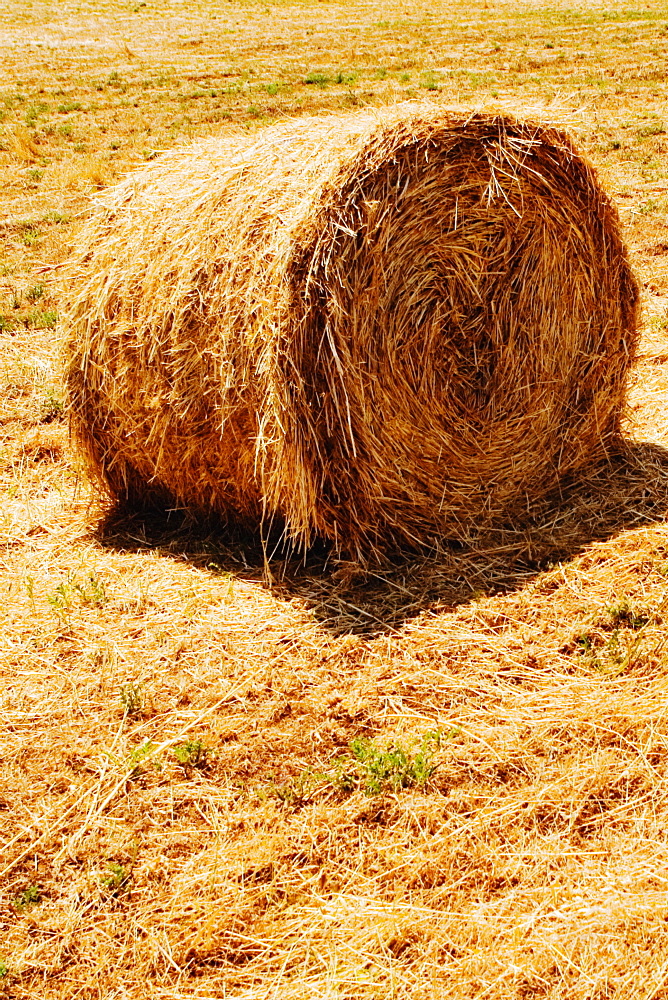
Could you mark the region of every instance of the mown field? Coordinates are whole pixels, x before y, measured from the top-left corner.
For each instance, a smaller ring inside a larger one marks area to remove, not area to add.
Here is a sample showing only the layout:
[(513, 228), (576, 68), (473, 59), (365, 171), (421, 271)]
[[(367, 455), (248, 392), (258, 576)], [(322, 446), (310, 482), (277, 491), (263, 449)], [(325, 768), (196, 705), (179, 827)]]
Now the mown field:
[[(647, 4), (307, 2), (69, 2), (0, 3), (0, 714), (0, 997), (28, 1000), (232, 998), (240, 1000), (425, 1000), (433, 998), (662, 1000), (668, 990), (668, 5)], [(122, 518), (91, 491), (69, 446), (61, 384), (62, 301), (68, 280), (67, 256), (97, 192), (161, 151), (234, 125), (254, 130), (283, 116), (417, 98), (477, 107), (496, 103), (573, 113), (573, 127), (617, 204), (643, 293), (643, 332), (620, 453), (532, 509), (525, 519), (438, 558), (366, 573), (316, 554), (266, 567), (253, 539), (229, 541), (195, 525)]]

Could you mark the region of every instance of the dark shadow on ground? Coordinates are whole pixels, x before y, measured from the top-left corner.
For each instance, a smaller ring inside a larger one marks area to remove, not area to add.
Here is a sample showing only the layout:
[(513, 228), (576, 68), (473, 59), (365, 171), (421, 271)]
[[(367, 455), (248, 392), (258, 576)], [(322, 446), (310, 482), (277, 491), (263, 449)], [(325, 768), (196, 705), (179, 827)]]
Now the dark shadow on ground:
[(160, 515), (113, 513), (101, 524), (98, 536), (103, 545), (122, 551), (148, 549), (192, 563), (215, 575), (227, 574), (261, 581), (280, 596), (303, 599), (320, 622), (335, 633), (355, 632), (371, 635), (394, 630), (427, 609), (447, 610), (477, 597), (516, 590), (542, 572), (573, 557), (594, 541), (607, 540), (625, 531), (663, 521), (668, 515), (668, 450), (654, 444), (625, 442), (623, 448), (606, 464), (587, 471), (574, 481), (532, 506), (524, 521), (481, 532), (464, 542), (455, 543), (430, 556), (402, 555), (390, 567), (363, 571), (351, 563), (334, 559), (324, 546), (315, 547), (303, 558), (275, 553), (268, 567), (259, 537), (217, 524), (197, 522), (186, 514), (172, 511)]

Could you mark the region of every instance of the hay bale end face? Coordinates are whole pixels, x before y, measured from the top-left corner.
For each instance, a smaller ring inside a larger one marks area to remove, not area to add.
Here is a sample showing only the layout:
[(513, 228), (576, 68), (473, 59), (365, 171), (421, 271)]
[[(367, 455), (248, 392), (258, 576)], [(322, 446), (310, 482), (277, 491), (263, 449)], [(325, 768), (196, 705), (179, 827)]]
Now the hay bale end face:
[(67, 378), (71, 429), (91, 468), (112, 496), (134, 503), (155, 500), (222, 514), (231, 521), (278, 527), (299, 547), (323, 536), (348, 555), (366, 562), (395, 547), (429, 548), (494, 518), (511, 517), (568, 475), (605, 455), (618, 430), (627, 370), (635, 349), (637, 290), (619, 234), (618, 216), (589, 165), (562, 130), (502, 113), (469, 114), (414, 104), (283, 122), (254, 135), (227, 133), (161, 157), (105, 194), (83, 236), (68, 316)]

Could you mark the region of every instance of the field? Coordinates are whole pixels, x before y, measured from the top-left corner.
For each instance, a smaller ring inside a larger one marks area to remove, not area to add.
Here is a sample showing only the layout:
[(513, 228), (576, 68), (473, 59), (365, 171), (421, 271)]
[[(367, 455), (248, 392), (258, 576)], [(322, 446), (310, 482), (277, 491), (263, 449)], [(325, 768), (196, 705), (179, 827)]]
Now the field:
[[(668, 6), (552, 3), (246, 2), (0, 2), (0, 548), (0, 998), (59, 1000), (209, 1000), (438, 1000), (442, 998), (667, 1000), (668, 980)], [(368, 571), (318, 555), (266, 565), (254, 539), (230, 539), (178, 519), (124, 519), (91, 490), (69, 445), (61, 384), (61, 313), (69, 250), (97, 192), (162, 151), (234, 125), (254, 131), (281, 116), (399, 101), (410, 96), (475, 107), (499, 104), (572, 115), (572, 127), (618, 206), (643, 296), (643, 334), (619, 453), (528, 512), (525, 522), (487, 533), (437, 559), (407, 560), (390, 571)]]

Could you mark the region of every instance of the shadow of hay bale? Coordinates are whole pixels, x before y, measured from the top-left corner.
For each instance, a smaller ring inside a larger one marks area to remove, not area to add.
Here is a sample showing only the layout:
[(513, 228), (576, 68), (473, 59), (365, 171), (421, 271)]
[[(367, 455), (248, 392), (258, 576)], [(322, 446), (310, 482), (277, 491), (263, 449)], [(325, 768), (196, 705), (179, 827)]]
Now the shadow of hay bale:
[(558, 563), (572, 559), (593, 542), (611, 539), (624, 532), (665, 521), (668, 516), (668, 450), (651, 443), (623, 442), (623, 449), (604, 464), (593, 466), (558, 491), (531, 505), (524, 518), (477, 534), (472, 532), (468, 541), (457, 541), (427, 556), (398, 555), (394, 565), (377, 572), (337, 559), (325, 545), (314, 546), (305, 557), (288, 556), (271, 564), (271, 579), (267, 578), (264, 551), (258, 534), (237, 529), (222, 536), (220, 522), (195, 520), (185, 511), (127, 515), (125, 510), (114, 510), (101, 524), (97, 535), (104, 546), (125, 552), (149, 548), (165, 556), (186, 561), (215, 575), (226, 573), (263, 582), (281, 597), (303, 599), (318, 621), (334, 633), (380, 634), (393, 631), (429, 608), (452, 608), (484, 595), (513, 592)]

